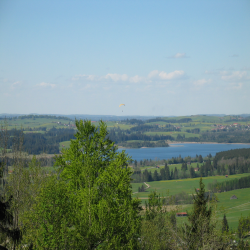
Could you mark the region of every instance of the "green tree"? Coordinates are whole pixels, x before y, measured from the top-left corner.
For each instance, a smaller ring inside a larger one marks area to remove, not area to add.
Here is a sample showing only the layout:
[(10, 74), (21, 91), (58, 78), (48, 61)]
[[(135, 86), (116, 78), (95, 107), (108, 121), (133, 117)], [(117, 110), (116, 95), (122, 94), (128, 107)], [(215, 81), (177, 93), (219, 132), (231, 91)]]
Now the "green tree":
[(229, 227), (227, 219), (225, 213), (222, 221), (222, 232), (228, 232), (229, 231)]
[(239, 218), (238, 230), (238, 234), (239, 238), (244, 238), (248, 233), (250, 230), (250, 215), (247, 217), (243, 217), (241, 216), (240, 220)]
[(161, 171), (160, 172), (161, 180), (166, 180), (166, 172), (164, 168), (163, 168), (159, 170)]
[(157, 171), (155, 170), (153, 175), (153, 179), (154, 181), (158, 181), (159, 180), (159, 176)]
[(137, 199), (132, 199), (132, 192), (130, 183), (132, 172), (127, 166), (130, 159), (124, 152), (118, 153), (114, 143), (108, 139), (107, 127), (104, 122), (100, 122), (98, 127), (91, 124), (91, 121), (76, 120), (77, 131), (75, 135), (76, 139), (71, 141), (69, 149), (62, 150), (62, 155), (57, 157), (56, 164), (60, 169), (58, 177), (53, 179), (47, 186), (45, 185), (38, 202), (36, 212), (38, 226), (36, 230), (36, 235), (39, 235), (39, 241), (34, 242), (37, 248), (62, 249), (94, 249), (98, 248), (109, 249), (138, 249), (138, 239), (140, 231), (141, 219), (139, 215), (140, 209), (140, 201)]
[(170, 180), (170, 173), (169, 168), (166, 162), (165, 165), (165, 170), (166, 176), (166, 180)]
[[(14, 136), (10, 137), (8, 133), (8, 126), (6, 119), (3, 126), (1, 123), (0, 132), (0, 179), (1, 183), (0, 192), (0, 244), (5, 246), (10, 247), (15, 250), (17, 245), (21, 242), (22, 237), (22, 233), (20, 229), (19, 225), (16, 220), (16, 215), (12, 208), (13, 208), (13, 195), (8, 195), (6, 188), (6, 183), (8, 172), (8, 158), (7, 154), (8, 150), (8, 144), (10, 144), (10, 140), (12, 140), (12, 149), (14, 153), (14, 157), (15, 155), (20, 152), (20, 147), (22, 143), (21, 137)], [(18, 188), (14, 191), (18, 196)], [(6, 249), (1, 245), (2, 249)], [(15, 161), (15, 156), (13, 160)]]
[(203, 159), (201, 155), (199, 155), (198, 158), (198, 162), (201, 163), (203, 162)]
[(195, 172), (193, 167), (190, 167), (190, 178), (195, 178)]
[(174, 173), (174, 179), (178, 179), (178, 171), (176, 167), (175, 166)]
[(210, 225), (212, 213), (212, 208), (208, 206), (209, 197), (205, 197), (205, 186), (202, 181), (202, 178), (200, 178), (200, 186), (199, 191), (195, 190), (196, 194), (197, 195), (193, 195), (194, 202), (192, 211), (189, 215), (188, 218), (189, 224), (185, 224), (184, 233), (185, 231), (187, 246), (188, 244), (188, 249), (193, 249), (202, 248), (208, 243), (208, 239), (212, 230), (213, 230), (213, 226)]

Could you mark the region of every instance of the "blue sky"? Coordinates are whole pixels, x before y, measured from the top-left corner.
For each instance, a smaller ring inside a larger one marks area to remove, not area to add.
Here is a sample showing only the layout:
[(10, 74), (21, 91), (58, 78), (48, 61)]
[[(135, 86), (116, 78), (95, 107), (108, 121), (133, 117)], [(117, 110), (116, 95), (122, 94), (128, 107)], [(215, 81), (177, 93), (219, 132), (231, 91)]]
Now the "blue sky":
[[(235, 114), (250, 113), (250, 7), (250, 0), (170, 1), (135, 0), (73, 1), (53, 0), (34, 1), (0, 0), (0, 113), (94, 114), (107, 115), (153, 115), (157, 116), (211, 114)], [(126, 103), (122, 114), (119, 103)]]

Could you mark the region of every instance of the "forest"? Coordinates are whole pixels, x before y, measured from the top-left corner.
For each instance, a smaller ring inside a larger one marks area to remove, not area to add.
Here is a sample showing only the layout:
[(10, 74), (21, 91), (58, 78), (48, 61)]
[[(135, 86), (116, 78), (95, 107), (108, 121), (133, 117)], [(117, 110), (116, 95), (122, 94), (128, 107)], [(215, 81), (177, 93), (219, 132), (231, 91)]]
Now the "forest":
[(43, 127), (43, 129), (44, 133), (31, 132), (23, 133), (25, 131), (21, 130), (12, 129), (5, 132), (0, 130), (0, 134), (7, 133), (8, 133), (9, 137), (8, 136), (9, 140), (6, 141), (8, 149), (10, 149), (11, 150), (13, 142), (10, 138), (19, 134), (22, 134), (22, 137), (24, 149), (27, 153), (31, 154), (35, 154), (37, 155), (42, 153), (55, 154), (59, 154), (59, 143), (63, 141), (67, 141), (75, 138), (74, 136), (75, 130), (73, 129), (56, 128), (52, 128), (48, 131), (46, 131), (46, 127)]

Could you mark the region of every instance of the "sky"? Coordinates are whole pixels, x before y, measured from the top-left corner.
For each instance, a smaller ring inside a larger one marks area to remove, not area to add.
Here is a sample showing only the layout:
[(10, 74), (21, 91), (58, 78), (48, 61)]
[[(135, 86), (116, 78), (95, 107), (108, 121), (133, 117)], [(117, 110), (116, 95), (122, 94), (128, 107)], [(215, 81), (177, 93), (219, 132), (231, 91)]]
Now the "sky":
[[(81, 114), (104, 115), (177, 116), (203, 114), (250, 114), (250, 0), (207, 0), (201, 1), (187, 0), (114, 0), (79, 0), (48, 0), (11, 0), (0, 0), (0, 113), (27, 114), (33, 113), (44, 114)], [(125, 107), (119, 108), (120, 103), (124, 103)]]

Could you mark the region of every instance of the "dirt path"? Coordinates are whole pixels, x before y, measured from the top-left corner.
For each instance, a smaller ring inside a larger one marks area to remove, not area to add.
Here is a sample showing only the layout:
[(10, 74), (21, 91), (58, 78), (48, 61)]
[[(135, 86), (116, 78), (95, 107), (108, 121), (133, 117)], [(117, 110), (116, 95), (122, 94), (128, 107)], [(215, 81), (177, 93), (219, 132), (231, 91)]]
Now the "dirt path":
[[(144, 183), (147, 187), (146, 186), (145, 190), (151, 187), (150, 186), (150, 185), (145, 182)], [(137, 192), (133, 192), (135, 193), (131, 193), (134, 194), (139, 193)], [(144, 198), (147, 199), (149, 198)]]

